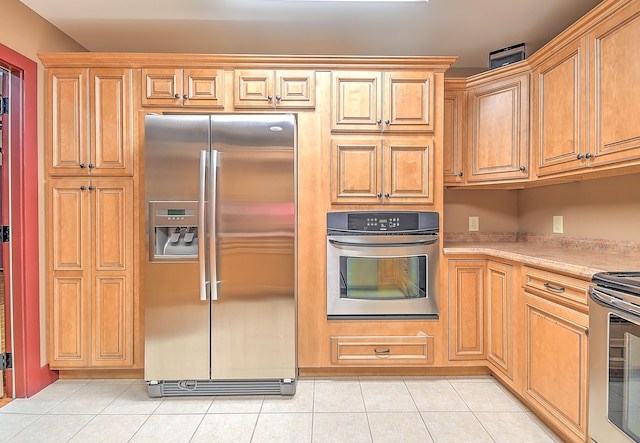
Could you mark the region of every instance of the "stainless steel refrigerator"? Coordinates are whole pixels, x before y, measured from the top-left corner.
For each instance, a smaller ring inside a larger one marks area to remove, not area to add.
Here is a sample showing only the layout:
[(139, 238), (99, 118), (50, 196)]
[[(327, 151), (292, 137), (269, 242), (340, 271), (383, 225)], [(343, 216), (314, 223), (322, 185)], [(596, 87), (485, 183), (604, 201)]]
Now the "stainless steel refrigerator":
[(295, 242), (295, 171), (296, 119), (294, 114), (183, 114), (179, 115), (146, 115), (145, 120), (145, 180), (148, 253), (144, 270), (145, 348), (145, 374), (150, 396), (261, 394), (295, 394), (296, 357)]

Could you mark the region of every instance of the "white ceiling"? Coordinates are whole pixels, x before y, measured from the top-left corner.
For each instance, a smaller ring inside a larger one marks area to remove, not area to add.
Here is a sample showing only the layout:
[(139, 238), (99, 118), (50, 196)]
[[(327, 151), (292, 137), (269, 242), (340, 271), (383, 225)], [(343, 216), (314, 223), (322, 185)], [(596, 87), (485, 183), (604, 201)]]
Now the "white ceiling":
[(332, 1), (238, 0), (19, 0), (92, 52), (163, 52), (233, 54), (369, 55), (382, 56), (459, 56), (453, 68), (487, 68), (489, 51), (525, 42), (528, 56), (598, 4), (600, 0), (431, 0), (427, 3), (419, 2), (402, 3), (358, 1), (346, 4)]

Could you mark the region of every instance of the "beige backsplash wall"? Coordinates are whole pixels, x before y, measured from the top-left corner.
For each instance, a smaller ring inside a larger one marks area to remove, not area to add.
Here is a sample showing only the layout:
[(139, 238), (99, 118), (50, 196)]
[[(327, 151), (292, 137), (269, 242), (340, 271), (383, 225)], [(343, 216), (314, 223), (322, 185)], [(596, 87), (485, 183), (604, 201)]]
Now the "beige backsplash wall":
[(640, 174), (606, 178), (520, 190), (491, 190), (449, 189), (444, 192), (444, 221), (443, 232), (448, 233), (468, 232), (468, 216), (480, 216), (479, 232), (515, 232), (552, 235), (552, 221), (554, 214), (563, 216), (564, 234), (554, 234), (569, 237), (640, 242)]

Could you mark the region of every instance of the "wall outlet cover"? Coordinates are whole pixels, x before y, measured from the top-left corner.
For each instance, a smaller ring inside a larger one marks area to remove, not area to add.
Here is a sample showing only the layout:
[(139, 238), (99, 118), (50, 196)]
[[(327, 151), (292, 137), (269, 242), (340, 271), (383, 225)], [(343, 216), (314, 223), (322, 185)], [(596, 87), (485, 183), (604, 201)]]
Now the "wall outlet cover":
[(477, 216), (469, 216), (469, 231), (479, 231), (479, 217)]
[(553, 216), (553, 221), (552, 232), (562, 234), (563, 232), (563, 216)]

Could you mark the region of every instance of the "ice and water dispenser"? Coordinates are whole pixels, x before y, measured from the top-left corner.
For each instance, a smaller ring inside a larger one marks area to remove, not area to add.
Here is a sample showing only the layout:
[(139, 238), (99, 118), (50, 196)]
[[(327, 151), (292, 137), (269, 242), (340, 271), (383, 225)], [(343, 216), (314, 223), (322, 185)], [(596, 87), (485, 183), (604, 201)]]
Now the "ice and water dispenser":
[(198, 226), (198, 202), (184, 201), (153, 201), (149, 203), (150, 235), (150, 260), (177, 259), (192, 259), (197, 258), (199, 237)]

